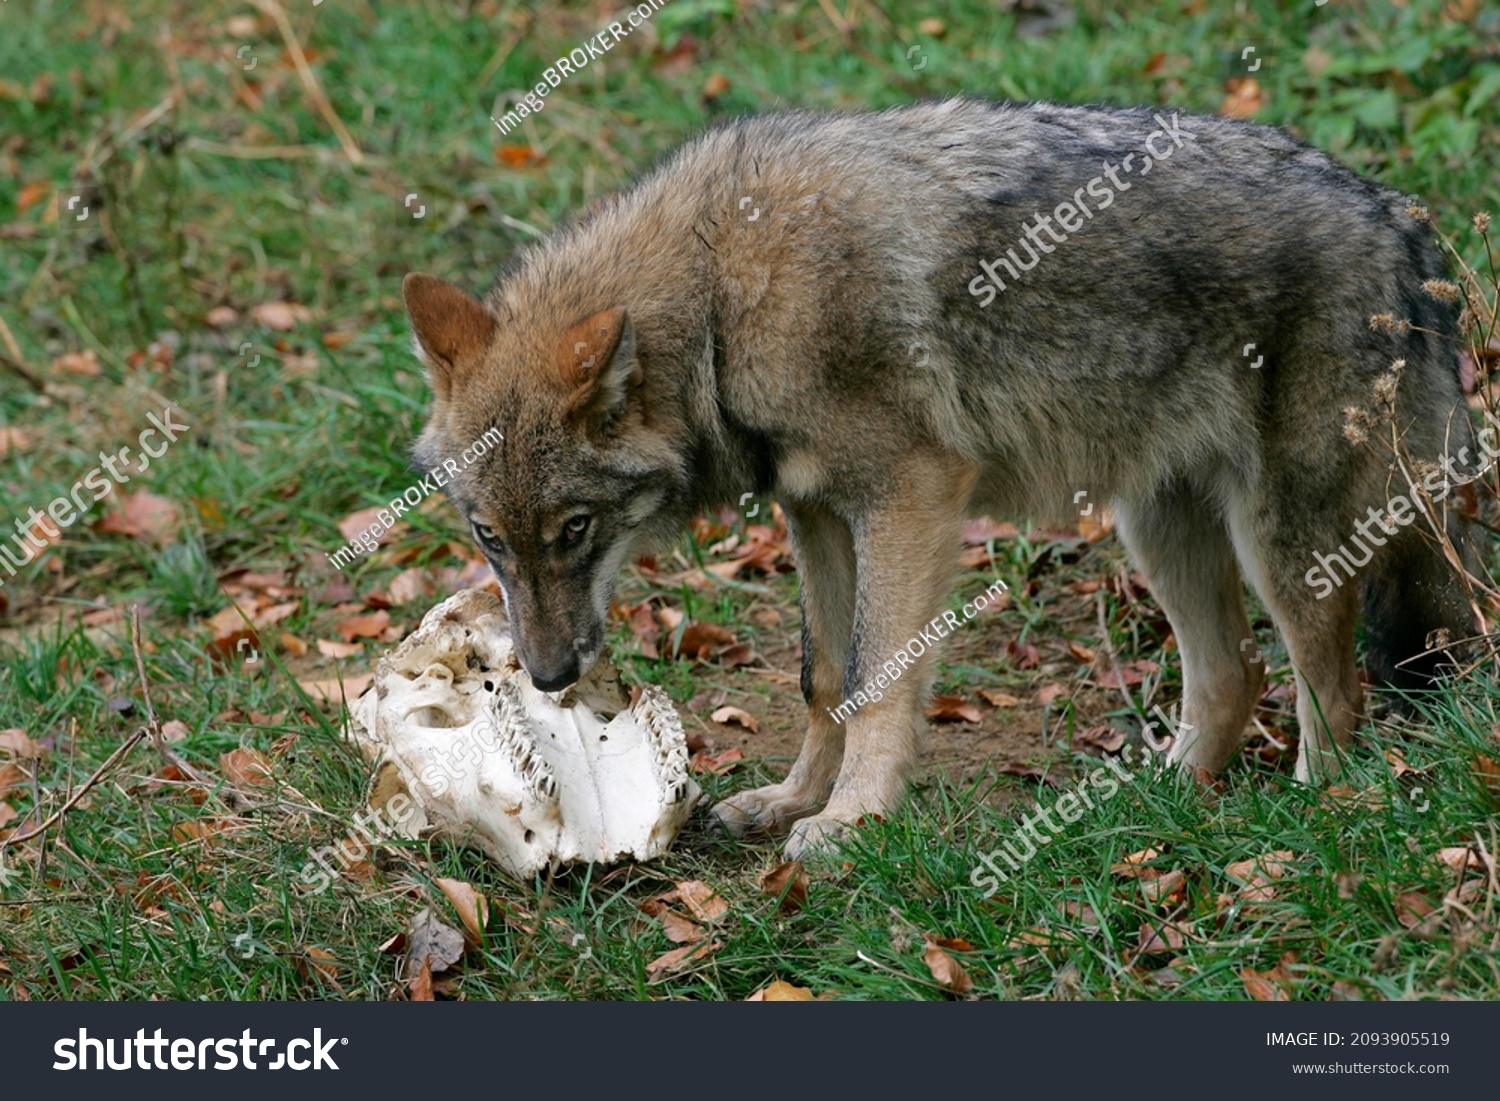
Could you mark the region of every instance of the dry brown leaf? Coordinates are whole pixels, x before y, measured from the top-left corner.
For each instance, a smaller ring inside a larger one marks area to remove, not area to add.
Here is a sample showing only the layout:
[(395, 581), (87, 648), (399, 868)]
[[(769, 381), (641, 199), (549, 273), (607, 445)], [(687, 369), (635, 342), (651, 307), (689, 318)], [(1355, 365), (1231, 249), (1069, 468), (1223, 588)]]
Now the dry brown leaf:
[(4, 458), (12, 450), (18, 452), (29, 449), (31, 445), (30, 437), (20, 429), (10, 426), (0, 426), (0, 458)]
[(1060, 697), (1067, 697), (1069, 693), (1069, 688), (1063, 684), (1055, 683), (1050, 683), (1041, 687), (1037, 693), (1037, 703), (1045, 707)]
[(1191, 923), (1176, 923), (1166, 922), (1161, 924), (1144, 923), (1140, 928), (1135, 953), (1137, 957), (1175, 954), (1184, 947), (1188, 939), (1194, 935)]
[(161, 545), (175, 542), (180, 524), (178, 508), (172, 501), (144, 490), (135, 492), (126, 492), (118, 497), (118, 506), (106, 512), (92, 527), (96, 532), (118, 534), (137, 539), (145, 539)]
[(1007, 644), (1007, 654), (1011, 662), (1016, 668), (1024, 670), (1035, 669), (1040, 665), (1040, 654), (1036, 647), (1030, 644), (1018, 643), (1013, 640)]
[(1226, 96), (1219, 109), (1218, 114), (1236, 118), (1249, 118), (1266, 106), (1268, 96), (1257, 80), (1252, 77), (1232, 77), (1225, 81)]
[(423, 957), (416, 969), (415, 974), (409, 974), (408, 981), (408, 998), (412, 1001), (434, 1001), (432, 970), (430, 957)]
[(1096, 659), (1096, 651), (1073, 642), (1068, 642), (1067, 649), (1074, 661), (1080, 664), (1092, 664)]
[(245, 747), (240, 747), (221, 755), (220, 766), (229, 781), (238, 786), (265, 786), (271, 783), (271, 763), (260, 751)]
[(384, 633), (390, 625), (390, 617), (388, 612), (381, 610), (366, 615), (353, 617), (336, 625), (336, 629), (346, 642), (351, 642), (355, 639), (364, 637), (377, 638)]
[(277, 330), (290, 330), (312, 317), (312, 310), (302, 305), (280, 301), (273, 301), (259, 304), (251, 308), (250, 316), (256, 323), (266, 328)]
[(429, 574), (423, 568), (411, 567), (403, 571), (390, 581), (388, 588), (391, 603), (396, 606), (401, 606), (433, 593), (435, 588)]
[(1015, 707), (1021, 705), (1023, 701), (1017, 697), (995, 689), (982, 688), (977, 690), (978, 695), (993, 706), (999, 708)]
[(306, 655), (309, 649), (308, 645), (298, 637), (288, 632), (279, 632), (278, 637), (280, 642), (285, 649), (294, 656), (300, 657)]
[(1455, 846), (1440, 848), (1436, 855), (1438, 860), (1455, 870), (1462, 868), (1483, 868), (1484, 864), (1478, 853), (1473, 848), (1466, 846)]
[(705, 750), (694, 753), (689, 760), (689, 769), (695, 773), (721, 775), (732, 769), (739, 762), (746, 758), (740, 747), (732, 747), (714, 755)]
[(350, 703), (366, 691), (373, 682), (374, 673), (366, 673), (340, 679), (314, 680), (298, 680), (299, 687), (317, 702), (339, 705), (347, 698)]
[(1425, 895), (1418, 891), (1407, 891), (1398, 895), (1393, 904), (1399, 922), (1408, 929), (1414, 929), (1437, 909)]
[(163, 740), (169, 743), (179, 742), (188, 737), (191, 731), (187, 724), (179, 720), (169, 720), (161, 725), (161, 733)]
[(973, 988), (972, 980), (961, 965), (931, 937), (925, 939), (926, 946), (923, 958), (933, 978), (943, 989), (958, 995), (965, 995), (971, 992)]
[(1112, 865), (1111, 871), (1115, 874), (1133, 878), (1148, 877), (1154, 878), (1160, 874), (1159, 870), (1145, 866), (1160, 855), (1159, 851), (1153, 848), (1148, 848), (1123, 856), (1119, 863)]
[(1186, 887), (1186, 875), (1181, 869), (1173, 869), (1153, 878), (1142, 878), (1140, 882), (1142, 893), (1147, 903), (1155, 905), (1164, 905), (1173, 909), (1182, 902)]
[(759, 728), (758, 719), (738, 707), (730, 706), (724, 706), (714, 710), (710, 716), (712, 721), (722, 724), (738, 724), (752, 733), (757, 733)]
[(337, 967), (336, 958), (330, 951), (317, 947), (309, 947), (296, 958), (296, 967), (304, 981), (310, 982), (316, 976), (340, 989), (337, 979)]
[(983, 714), (977, 706), (960, 696), (938, 695), (931, 698), (925, 709), (925, 716), (936, 723), (961, 722), (980, 723), (983, 719)]
[(707, 923), (712, 923), (721, 919), (729, 910), (728, 903), (703, 881), (690, 880), (679, 882), (676, 886), (676, 892), (681, 900), (698, 920)]
[(708, 935), (705, 929), (674, 910), (669, 908), (661, 911), (659, 916), (663, 926), (664, 933), (671, 942), (677, 944), (694, 944), (703, 940)]
[(434, 881), (453, 906), (469, 935), (470, 943), (477, 946), (483, 943), (485, 930), (489, 919), (489, 900), (469, 883), (455, 879), (438, 877)]
[(465, 949), (465, 940), (463, 934), (440, 920), (430, 907), (425, 907), (413, 917), (408, 933), (407, 975), (410, 979), (427, 966), (433, 974), (445, 971), (461, 958)]
[(318, 639), (315, 644), (320, 654), (326, 657), (334, 659), (341, 659), (351, 657), (362, 652), (363, 644), (356, 642), (339, 642), (334, 640)]
[(20, 728), (10, 728), (0, 731), (0, 754), (19, 759), (40, 758), (47, 755), (46, 748), (33, 740)]
[(810, 989), (796, 986), (777, 979), (761, 990), (749, 996), (745, 1001), (812, 1001), (816, 1000)]
[(4, 797), (14, 791), (23, 790), (29, 787), (29, 779), (26, 773), (17, 765), (13, 763), (7, 763), (0, 767), (0, 797)]
[(791, 913), (799, 911), (806, 906), (809, 879), (804, 866), (800, 861), (793, 860), (778, 865), (760, 877), (759, 883), (762, 894), (780, 899), (779, 908), (781, 912)]
[(81, 353), (66, 353), (56, 358), (50, 366), (53, 371), (88, 377), (97, 377), (101, 372), (96, 352), (91, 348)]
[(723, 946), (721, 941), (707, 941), (694, 945), (687, 945), (670, 951), (647, 964), (647, 974), (648, 982), (657, 982), (686, 968), (689, 964), (707, 957)]
[(1247, 994), (1254, 1001), (1291, 1001), (1291, 995), (1265, 976), (1270, 973), (1263, 974), (1247, 968), (1239, 972)]

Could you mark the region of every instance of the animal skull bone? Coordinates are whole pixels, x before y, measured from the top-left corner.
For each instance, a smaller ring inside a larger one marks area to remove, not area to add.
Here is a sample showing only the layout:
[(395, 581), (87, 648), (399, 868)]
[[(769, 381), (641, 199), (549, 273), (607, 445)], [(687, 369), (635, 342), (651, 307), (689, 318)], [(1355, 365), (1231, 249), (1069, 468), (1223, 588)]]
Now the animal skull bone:
[(642, 687), (633, 705), (613, 666), (602, 657), (578, 683), (560, 694), (537, 691), (515, 658), (501, 601), (486, 591), (466, 589), (428, 611), (417, 630), (379, 661), (373, 685), (352, 707), (351, 735), (368, 758), (378, 762), (370, 802), (378, 810), (403, 791), (416, 806), (398, 828), (408, 836), (444, 836), (477, 846), (511, 874), (525, 879), (554, 862), (612, 862), (628, 857), (646, 861), (666, 851), (684, 825), (701, 792), (687, 770), (687, 751), (681, 722), (667, 695), (655, 686)]

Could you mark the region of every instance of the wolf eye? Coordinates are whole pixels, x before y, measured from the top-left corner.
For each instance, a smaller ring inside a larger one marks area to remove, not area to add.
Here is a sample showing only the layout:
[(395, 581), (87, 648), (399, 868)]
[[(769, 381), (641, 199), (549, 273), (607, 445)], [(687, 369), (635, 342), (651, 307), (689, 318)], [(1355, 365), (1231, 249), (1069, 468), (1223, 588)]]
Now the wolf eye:
[(482, 543), (493, 546), (500, 546), (502, 541), (494, 530), (471, 520), (471, 528), (476, 538)]
[(586, 515), (579, 515), (568, 520), (563, 527), (564, 541), (570, 544), (578, 542), (588, 528), (590, 521), (590, 517)]

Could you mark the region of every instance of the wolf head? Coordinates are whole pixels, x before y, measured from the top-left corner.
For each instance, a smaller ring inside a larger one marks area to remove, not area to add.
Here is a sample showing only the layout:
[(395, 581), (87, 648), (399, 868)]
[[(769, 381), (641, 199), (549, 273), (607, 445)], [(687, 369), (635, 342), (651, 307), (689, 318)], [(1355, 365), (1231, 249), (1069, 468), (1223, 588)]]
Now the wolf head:
[[(499, 292), (486, 304), (434, 276), (412, 273), (403, 280), (403, 297), (434, 396), (430, 419), (413, 450), (418, 464), (430, 471), (447, 471), (446, 492), (467, 522), (503, 589), (518, 657), (538, 690), (559, 691), (582, 675), (602, 650), (606, 617), (617, 571), (635, 555), (674, 538), (691, 516), (689, 476), (682, 449), (669, 439), (671, 418), (653, 417), (643, 358), (629, 314), (619, 304), (564, 317), (536, 300), (512, 301)], [(495, 427), (503, 440), (481, 456), (469, 446)]]

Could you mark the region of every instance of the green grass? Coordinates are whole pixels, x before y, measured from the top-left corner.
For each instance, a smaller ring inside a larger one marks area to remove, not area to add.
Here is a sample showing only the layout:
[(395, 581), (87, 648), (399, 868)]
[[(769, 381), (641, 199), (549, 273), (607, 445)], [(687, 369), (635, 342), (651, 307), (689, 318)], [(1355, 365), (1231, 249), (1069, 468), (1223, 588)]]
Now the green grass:
[[(10, 0), (0, 21), (0, 316), (17, 344), (0, 343), (0, 422), (25, 434), (0, 460), (0, 520), (44, 506), (174, 400), (192, 430), (133, 484), (176, 503), (183, 534), (170, 546), (90, 529), (119, 493), (66, 531), (64, 544), (0, 588), (0, 729), (20, 728), (47, 748), (34, 774), (0, 796), (29, 825), (58, 808), (142, 722), (145, 702), (123, 622), (86, 627), (82, 613), (142, 605), (145, 669), (157, 717), (187, 726), (174, 752), (216, 777), (222, 755), (244, 744), (272, 756), (274, 781), (248, 810), (145, 779), (163, 765), (144, 742), (40, 840), (4, 852), (12, 882), (0, 888), (0, 996), (20, 998), (388, 998), (405, 989), (400, 957), (380, 950), (426, 903), (457, 924), (434, 879), (462, 878), (503, 903), (448, 994), (470, 998), (743, 998), (777, 978), (840, 998), (944, 998), (922, 958), (926, 936), (965, 938), (974, 951), (955, 951), (982, 997), (1246, 998), (1243, 971), (1284, 967), (1291, 996), (1500, 997), (1494, 893), (1481, 893), (1410, 929), (1410, 891), (1439, 904), (1458, 876), (1432, 854), (1472, 844), (1494, 854), (1495, 799), (1474, 762), (1493, 755), (1493, 686), (1471, 680), (1403, 740), (1379, 730), (1352, 752), (1344, 785), (1379, 805), (1325, 799), (1246, 756), (1209, 802), (1170, 777), (1147, 774), (1079, 820), (989, 900), (970, 883), (977, 855), (1013, 836), (1019, 814), (1055, 796), (1022, 779), (930, 780), (902, 812), (859, 832), (842, 860), (815, 871), (804, 910), (783, 914), (756, 882), (779, 859), (775, 844), (738, 845), (709, 834), (698, 815), (672, 854), (650, 866), (583, 869), (520, 885), (455, 845), (400, 843), (383, 850), (373, 875), (312, 894), (297, 879), (310, 851), (348, 836), (368, 770), (293, 681), (366, 671), (381, 645), (345, 662), (287, 654), (275, 635), (330, 638), (348, 608), (407, 568), (462, 565), (446, 547), (468, 535), (441, 501), (415, 515), (399, 541), (344, 571), (353, 593), (330, 590), (340, 518), (389, 499), (413, 481), (405, 456), (427, 401), (398, 301), (401, 275), (426, 269), (479, 291), (513, 251), (721, 116), (784, 107), (875, 108), (954, 93), (1161, 105), (1214, 113), (1253, 45), (1266, 104), (1256, 119), (1288, 126), (1357, 169), (1424, 198), (1451, 233), (1475, 210), (1500, 208), (1500, 72), (1494, 11), (1460, 23), (1437, 3), (1080, 4), (1069, 26), (1030, 36), (995, 5), (964, 0), (928, 10), (857, 4), (847, 38), (818, 4), (673, 0), (643, 29), (553, 91), (543, 112), (504, 140), (487, 118), (598, 27), (594, 5), (446, 4), (297, 6), (289, 17), (322, 88), (363, 154), (354, 165), (298, 80), (274, 21), (238, 4), (140, 3), (97, 24), (68, 4)], [(1124, 564), (1111, 542), (1066, 563), (1024, 539), (1001, 542), (993, 569), (1014, 586), (1006, 631), (1093, 644), (1066, 583)], [(630, 575), (621, 599), (657, 599), (767, 645), (795, 634), (794, 574), (701, 594)], [(204, 619), (228, 605), (219, 583), (242, 569), (283, 573), (300, 607), (262, 638), (271, 651), (255, 668), (212, 652)], [(639, 904), (688, 878), (708, 882), (729, 904), (713, 954), (656, 983), (646, 966), (673, 946)], [(796, 691), (757, 677), (630, 655), (630, 632), (617, 626), (613, 647), (633, 680), (659, 682), (681, 703), (710, 687), (764, 702)], [(1104, 597), (1120, 660), (1156, 660), (1155, 698), (1176, 699), (1180, 672), (1149, 607)], [(1036, 689), (1043, 674), (1018, 672), (998, 653), (942, 665), (939, 690)], [(1185, 878), (1172, 908), (1154, 904), (1110, 865), (1148, 846)], [(1226, 865), (1285, 850), (1294, 854), (1270, 901), (1246, 902)], [(706, 800), (777, 777), (785, 761), (755, 760), (723, 777), (702, 776)], [(1141, 925), (1169, 920), (1194, 930), (1174, 953), (1139, 956)], [(268, 329), (250, 311), (283, 300), (310, 311), (289, 330)], [(1036, 761), (1068, 775), (1100, 764), (1051, 746)], [(1066, 748), (1081, 722), (1076, 699), (1048, 713)], [(496, 145), (531, 142), (544, 164), (497, 163)], [(64, 352), (95, 352), (97, 377), (53, 368)], [(778, 627), (758, 629), (746, 617), (766, 604), (783, 613)], [(415, 627), (422, 602), (390, 610), (397, 629)], [(1415, 771), (1399, 778), (1381, 750), (1394, 746)], [(681, 554), (700, 565), (707, 548), (687, 538)], [(714, 101), (703, 90), (715, 73), (731, 83)]]

